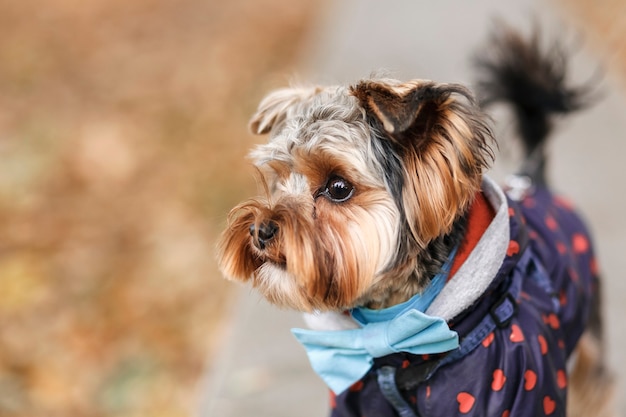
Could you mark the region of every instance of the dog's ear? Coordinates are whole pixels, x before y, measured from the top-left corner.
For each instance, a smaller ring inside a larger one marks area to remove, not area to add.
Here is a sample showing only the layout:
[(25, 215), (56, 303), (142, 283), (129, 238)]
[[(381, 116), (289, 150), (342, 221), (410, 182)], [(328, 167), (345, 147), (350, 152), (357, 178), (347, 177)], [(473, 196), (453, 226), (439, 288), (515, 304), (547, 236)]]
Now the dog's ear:
[(399, 134), (407, 130), (415, 121), (425, 101), (419, 96), (418, 91), (425, 92), (425, 87), (418, 88), (418, 84), (410, 83), (394, 85), (384, 82), (367, 80), (361, 82), (352, 88), (353, 93), (359, 100), (362, 107), (381, 124), (386, 132), (391, 135)]
[(271, 131), (272, 127), (278, 124), (284, 120), (288, 109), (295, 104), (306, 100), (312, 97), (322, 90), (318, 87), (295, 87), (276, 90), (266, 96), (261, 102), (256, 112), (251, 119), (248, 126), (253, 134), (265, 134)]
[(473, 106), (474, 100), (470, 91), (458, 84), (438, 84), (431, 81), (415, 80), (404, 83), (397, 83), (373, 80), (365, 80), (352, 87), (352, 91), (368, 114), (379, 122), (390, 137), (401, 143), (406, 133), (411, 131), (414, 140), (417, 133), (426, 134), (436, 123), (451, 102), (451, 95), (460, 95)]
[(415, 239), (422, 247), (433, 239), (450, 231), (455, 220), (467, 209), (480, 185), (483, 169), (487, 167), (493, 155), (489, 146), (493, 136), (487, 123), (488, 118), (482, 113), (469, 90), (458, 84), (438, 84), (431, 81), (416, 80), (405, 83), (382, 80), (366, 80), (352, 87), (352, 94), (356, 96), (367, 115), (383, 134), (382, 140), (389, 140), (402, 163), (402, 175), (404, 182), (401, 198), (406, 217)]

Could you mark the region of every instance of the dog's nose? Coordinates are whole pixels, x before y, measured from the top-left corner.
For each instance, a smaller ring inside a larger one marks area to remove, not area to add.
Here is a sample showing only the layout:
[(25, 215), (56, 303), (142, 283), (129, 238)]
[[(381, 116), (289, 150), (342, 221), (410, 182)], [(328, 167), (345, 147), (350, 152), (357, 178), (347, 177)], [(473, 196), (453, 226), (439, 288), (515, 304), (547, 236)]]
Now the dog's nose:
[(255, 244), (261, 250), (265, 249), (266, 243), (274, 238), (278, 230), (278, 225), (273, 221), (269, 221), (267, 222), (263, 222), (257, 225), (253, 223), (250, 226), (249, 230)]

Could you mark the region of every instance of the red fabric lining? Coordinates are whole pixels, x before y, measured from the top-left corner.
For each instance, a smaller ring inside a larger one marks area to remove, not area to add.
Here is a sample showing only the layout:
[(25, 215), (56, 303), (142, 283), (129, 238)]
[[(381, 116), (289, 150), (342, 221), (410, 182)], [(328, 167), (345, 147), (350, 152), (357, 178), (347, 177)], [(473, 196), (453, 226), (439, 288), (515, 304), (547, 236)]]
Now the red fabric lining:
[(475, 247), (485, 231), (495, 216), (495, 212), (485, 197), (482, 192), (478, 192), (469, 210), (467, 228), (464, 239), (455, 257), (448, 278), (448, 280), (455, 274)]

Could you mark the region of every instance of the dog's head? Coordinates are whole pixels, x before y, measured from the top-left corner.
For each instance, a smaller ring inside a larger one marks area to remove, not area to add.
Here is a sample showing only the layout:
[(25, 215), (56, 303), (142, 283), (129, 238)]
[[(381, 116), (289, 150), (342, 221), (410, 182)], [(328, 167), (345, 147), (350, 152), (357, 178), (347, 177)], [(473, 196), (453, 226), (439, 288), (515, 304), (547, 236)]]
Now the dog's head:
[(266, 195), (243, 203), (233, 209), (220, 244), (219, 263), (224, 274), (231, 279), (251, 282), (272, 303), (301, 310), (340, 310), (360, 305), (382, 306), (393, 291), (416, 293), (424, 284), (425, 277), (419, 274), (421, 254), (426, 253), (432, 242), (450, 233), (454, 224), (466, 211), (480, 185), (483, 170), (491, 159), (491, 133), (482, 114), (469, 91), (460, 85), (418, 80), (403, 83), (393, 80), (367, 80), (350, 87), (331, 87), (291, 88), (273, 92), (262, 101), (250, 124), (253, 133), (270, 135), (268, 143), (259, 146), (250, 153), (263, 178)]

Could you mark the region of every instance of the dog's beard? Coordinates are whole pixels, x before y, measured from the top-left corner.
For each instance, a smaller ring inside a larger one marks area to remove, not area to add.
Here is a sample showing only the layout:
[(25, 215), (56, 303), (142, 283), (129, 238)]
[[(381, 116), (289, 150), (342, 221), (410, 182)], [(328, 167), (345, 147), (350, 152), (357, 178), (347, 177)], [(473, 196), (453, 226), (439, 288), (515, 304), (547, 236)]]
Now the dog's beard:
[[(271, 205), (259, 200), (253, 200), (243, 204), (233, 210), (228, 227), (222, 238), (220, 259), (222, 271), (233, 280), (250, 281), (269, 301), (280, 306), (306, 311), (317, 310), (339, 310), (351, 307), (373, 286), (396, 256), (400, 217), (395, 203), (385, 190), (369, 190), (361, 192), (352, 201), (341, 204), (335, 204), (320, 197), (315, 200), (312, 196), (284, 196)], [(262, 223), (270, 218), (277, 226), (277, 235), (263, 245), (262, 249), (254, 243), (255, 235), (250, 233), (250, 225)]]

